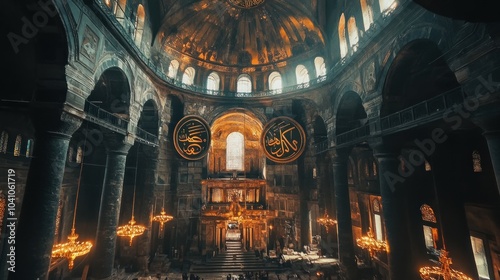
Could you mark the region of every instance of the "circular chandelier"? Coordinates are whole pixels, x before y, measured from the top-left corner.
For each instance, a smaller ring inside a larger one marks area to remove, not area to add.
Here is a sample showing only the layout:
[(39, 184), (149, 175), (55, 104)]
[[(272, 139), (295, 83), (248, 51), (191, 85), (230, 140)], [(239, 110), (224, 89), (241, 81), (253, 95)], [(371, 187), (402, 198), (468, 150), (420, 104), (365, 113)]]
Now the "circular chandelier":
[(337, 220), (331, 219), (327, 213), (326, 208), (323, 217), (318, 218), (317, 221), (319, 224), (325, 227), (327, 234), (328, 232), (329, 227), (334, 225), (337, 224)]
[(164, 225), (166, 223), (173, 219), (173, 216), (169, 215), (167, 215), (163, 207), (162, 207), (160, 214), (153, 217), (153, 221), (161, 223), (160, 224), (160, 231), (163, 231)]
[(361, 248), (362, 249), (367, 249), (370, 255), (370, 258), (373, 258), (375, 252), (378, 251), (387, 251), (387, 245), (385, 241), (382, 241), (375, 239), (371, 229), (370, 227), (369, 230), (367, 234), (367, 236), (363, 236), (360, 238), (356, 240), (357, 246)]
[(448, 257), (448, 252), (443, 249), (439, 251), (439, 261), (441, 265), (440, 267), (436, 266), (430, 267), (422, 267), (419, 271), (421, 279), (426, 280), (473, 280), (463, 273), (459, 271), (453, 269), (449, 266), (452, 264), (452, 259)]
[(134, 186), (132, 206), (132, 213), (131, 220), (126, 225), (120, 226), (117, 229), (117, 236), (124, 237), (129, 237), (130, 239), (129, 246), (131, 246), (134, 237), (142, 235), (146, 229), (146, 227), (141, 225), (136, 225), (136, 222), (134, 218), (135, 199), (136, 189), (137, 172), (138, 162), (139, 149), (137, 148), (136, 164), (135, 169)]
[[(56, 258), (66, 258), (68, 261), (68, 266), (69, 270), (72, 270), (74, 266), (74, 261), (77, 257), (85, 255), (89, 253), (93, 245), (92, 243), (88, 241), (82, 242), (77, 240), (79, 236), (76, 232), (75, 226), (79, 192), (80, 187), (83, 168), (83, 163), (84, 155), (82, 155), (82, 160), (80, 164), (80, 169), (77, 187), (73, 216), (72, 227), (70, 235), (67, 236), (68, 242), (53, 245), (51, 257)], [(86, 139), (82, 148), (85, 149)]]
[(117, 230), (117, 235), (123, 237), (129, 237), (130, 239), (129, 245), (131, 246), (134, 237), (142, 235), (146, 229), (146, 227), (141, 225), (136, 225), (136, 221), (134, 220), (134, 216), (132, 216), (131, 220), (126, 225), (118, 227)]

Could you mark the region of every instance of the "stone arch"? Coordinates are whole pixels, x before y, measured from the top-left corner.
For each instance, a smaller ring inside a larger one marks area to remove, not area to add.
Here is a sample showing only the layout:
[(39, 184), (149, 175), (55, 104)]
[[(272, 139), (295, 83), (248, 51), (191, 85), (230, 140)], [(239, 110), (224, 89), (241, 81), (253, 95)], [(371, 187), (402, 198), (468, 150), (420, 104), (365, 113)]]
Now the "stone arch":
[(363, 105), (363, 102), (360, 95), (354, 91), (350, 90), (344, 92), (340, 95), (336, 101), (335, 114), (335, 135), (337, 136), (342, 133), (359, 127), (366, 124), (368, 120), (366, 111)]
[(109, 69), (115, 67), (121, 69), (127, 78), (129, 83), (130, 91), (130, 98), (129, 103), (133, 103), (135, 99), (135, 92), (133, 86), (135, 83), (135, 77), (133, 69), (131, 65), (126, 61), (113, 54), (109, 54), (102, 57), (98, 63), (95, 72), (94, 71), (93, 83), (92, 87), (94, 87), (104, 72)]
[[(433, 24), (422, 24), (414, 27), (408, 30), (404, 33), (397, 37), (396, 37), (388, 54), (386, 54), (390, 56), (385, 60), (383, 62), (380, 71), (377, 76), (379, 77), (376, 81), (385, 81), (387, 77), (390, 65), (392, 65), (395, 59), (397, 54), (400, 53), (403, 48), (411, 42), (418, 39), (425, 39), (429, 40), (433, 42), (437, 45), (440, 50), (444, 52), (448, 47), (450, 45), (448, 37), (446, 34), (446, 27)], [(377, 86), (377, 91), (381, 93), (385, 82), (380, 82)]]

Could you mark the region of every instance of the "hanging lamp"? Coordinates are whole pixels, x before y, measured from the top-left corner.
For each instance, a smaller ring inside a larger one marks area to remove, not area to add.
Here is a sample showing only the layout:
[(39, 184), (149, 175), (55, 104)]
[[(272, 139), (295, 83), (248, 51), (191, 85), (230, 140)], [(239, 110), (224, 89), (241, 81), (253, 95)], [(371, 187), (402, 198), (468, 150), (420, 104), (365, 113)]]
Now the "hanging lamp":
[(146, 227), (142, 225), (137, 225), (134, 216), (135, 199), (136, 189), (137, 172), (138, 166), (138, 157), (139, 155), (138, 150), (139, 150), (137, 146), (137, 148), (137, 152), (135, 169), (134, 180), (133, 202), (132, 205), (132, 213), (131, 220), (126, 225), (120, 226), (117, 229), (117, 235), (121, 237), (129, 237), (130, 239), (129, 246), (131, 246), (134, 237), (142, 235), (146, 229)]
[[(93, 245), (92, 243), (88, 241), (82, 242), (77, 240), (79, 236), (76, 232), (75, 226), (76, 216), (77, 207), (82, 174), (83, 168), (83, 164), (84, 154), (82, 154), (82, 160), (80, 164), (79, 179), (78, 177), (77, 190), (74, 208), (72, 226), (71, 233), (67, 236), (68, 241), (66, 243), (62, 243), (53, 245), (51, 256), (54, 258), (66, 258), (68, 261), (68, 266), (69, 270), (72, 270), (74, 266), (74, 261), (77, 257), (85, 255), (89, 253)], [(83, 147), (84, 149), (86, 145), (86, 137)]]
[(370, 227), (366, 236), (362, 236), (362, 237), (356, 240), (357, 246), (361, 248), (361, 249), (365, 249), (368, 250), (370, 256), (373, 260), (374, 254), (375, 252), (380, 251), (387, 251), (387, 243), (384, 241), (377, 240), (374, 236), (371, 227)]
[(331, 219), (327, 213), (327, 211), (325, 207), (325, 212), (323, 216), (323, 217), (318, 218), (317, 221), (319, 224), (325, 227), (327, 233), (328, 233), (329, 227), (334, 225), (337, 224), (337, 220)]
[(173, 219), (173, 216), (169, 215), (167, 215), (164, 209), (165, 199), (165, 184), (163, 187), (163, 200), (162, 209), (159, 215), (157, 215), (153, 217), (153, 221), (161, 223), (160, 224), (160, 232), (162, 232), (164, 228), (164, 224), (168, 222)]

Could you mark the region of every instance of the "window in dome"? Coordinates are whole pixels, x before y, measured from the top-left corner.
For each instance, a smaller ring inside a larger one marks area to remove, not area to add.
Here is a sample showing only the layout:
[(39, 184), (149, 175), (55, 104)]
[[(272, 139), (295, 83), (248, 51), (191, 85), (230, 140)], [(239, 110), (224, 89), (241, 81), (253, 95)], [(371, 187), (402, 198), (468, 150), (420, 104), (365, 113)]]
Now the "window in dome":
[(356, 23), (356, 21), (354, 17), (351, 17), (348, 22), (348, 30), (350, 46), (354, 49), (352, 50), (355, 51), (357, 50), (357, 45), (359, 41), (359, 34), (358, 29)]
[(174, 79), (176, 78), (179, 65), (179, 62), (176, 60), (172, 60), (169, 65), (167, 76), (172, 79)]
[(296, 67), (296, 74), (297, 84), (309, 83), (309, 76), (307, 68), (303, 65), (302, 66), (301, 64)]
[(125, 0), (118, 0), (117, 3), (117, 5), (115, 7), (115, 16), (122, 24), (124, 23), (123, 19), (125, 18), (125, 12), (127, 1)]
[(252, 90), (252, 85), (251, 81), (250, 76), (246, 74), (243, 74), (238, 77), (237, 86), (237, 92), (240, 93), (250, 93)]
[(345, 17), (343, 13), (340, 18), (338, 26), (338, 30), (340, 45), (340, 54), (341, 58), (347, 57), (346, 56), (348, 52), (348, 47), (347, 42), (345, 28), (346, 30), (346, 26)]
[(137, 12), (135, 24), (135, 29), (134, 40), (136, 44), (136, 45), (140, 45), (142, 39), (144, 27), (145, 17), (145, 13), (143, 5), (139, 4), (137, 10)]
[(373, 11), (371, 5), (370, 6), (367, 2), (367, 0), (360, 0), (360, 3), (363, 17), (364, 29), (366, 31), (369, 29), (374, 20), (373, 19)]
[[(220, 87), (220, 79), (219, 75), (215, 72), (213, 72), (208, 76), (207, 81), (207, 90), (210, 91), (218, 91)], [(208, 93), (212, 93), (214, 92), (210, 92)]]
[(326, 74), (326, 67), (325, 62), (323, 57), (316, 57), (314, 61), (316, 72), (316, 76), (318, 77), (327, 75)]
[(187, 85), (192, 85), (194, 82), (195, 73), (195, 69), (193, 67), (189, 67), (185, 69), (182, 79), (182, 84)]
[(395, 9), (396, 5), (396, 1), (394, 0), (379, 0), (380, 10), (382, 13), (386, 14), (390, 12)]
[(14, 156), (20, 156), (21, 152), (22, 138), (21, 134), (17, 135), (15, 142), (14, 151)]
[(6, 131), (2, 131), (0, 139), (0, 153), (4, 153), (5, 154), (7, 152), (8, 138), (9, 135), (8, 134)]
[(273, 71), (269, 76), (269, 89), (276, 92), (277, 93), (281, 93), (282, 91), (282, 78), (280, 73), (276, 71)]
[(244, 170), (244, 154), (245, 142), (243, 134), (239, 132), (232, 132), (227, 136), (226, 141), (226, 170), (238, 170), (240, 171)]

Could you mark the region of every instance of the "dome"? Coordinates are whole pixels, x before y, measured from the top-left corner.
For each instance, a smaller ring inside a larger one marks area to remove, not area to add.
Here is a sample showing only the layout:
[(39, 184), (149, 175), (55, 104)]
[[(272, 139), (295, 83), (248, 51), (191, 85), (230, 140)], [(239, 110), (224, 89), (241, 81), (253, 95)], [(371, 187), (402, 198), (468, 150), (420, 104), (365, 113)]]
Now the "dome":
[(301, 1), (281, 0), (226, 0), (208, 1), (178, 0), (172, 6), (164, 18), (156, 39), (156, 43), (169, 57), (184, 58), (188, 57), (195, 60), (212, 64), (237, 67), (256, 66), (278, 63), (303, 54), (308, 54), (308, 58), (325, 50), (325, 39), (322, 31), (308, 8)]

